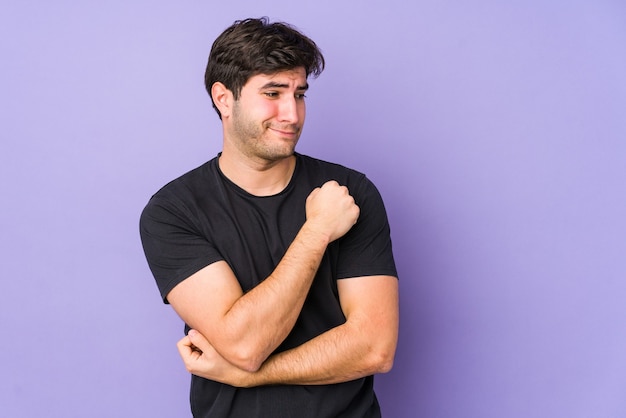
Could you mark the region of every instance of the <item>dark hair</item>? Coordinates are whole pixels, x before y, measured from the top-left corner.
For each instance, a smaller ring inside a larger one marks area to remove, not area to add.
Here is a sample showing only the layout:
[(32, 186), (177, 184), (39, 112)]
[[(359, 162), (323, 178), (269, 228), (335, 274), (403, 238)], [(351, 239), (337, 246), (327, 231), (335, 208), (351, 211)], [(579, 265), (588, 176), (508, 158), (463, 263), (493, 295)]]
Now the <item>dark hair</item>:
[[(223, 32), (214, 42), (209, 57), (205, 73), (205, 86), (210, 97), (212, 85), (216, 82), (221, 82), (233, 93), (235, 100), (239, 99), (242, 88), (251, 76), (261, 74), (270, 74), (299, 67), (304, 67), (307, 78), (310, 74), (314, 77), (320, 76), (325, 64), (323, 55), (315, 43), (309, 38), (290, 25), (280, 22), (270, 23), (267, 17), (256, 19), (247, 19), (237, 21)], [(214, 107), (221, 119), (220, 113), (211, 97)]]

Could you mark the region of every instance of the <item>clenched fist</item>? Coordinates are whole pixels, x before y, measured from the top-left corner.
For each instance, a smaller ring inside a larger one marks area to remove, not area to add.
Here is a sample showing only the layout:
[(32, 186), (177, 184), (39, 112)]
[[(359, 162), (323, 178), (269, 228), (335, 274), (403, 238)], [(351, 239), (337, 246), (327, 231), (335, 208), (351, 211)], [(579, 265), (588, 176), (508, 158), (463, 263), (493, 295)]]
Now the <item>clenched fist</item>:
[(348, 232), (357, 221), (359, 216), (360, 210), (356, 204), (347, 187), (339, 185), (335, 180), (327, 182), (320, 187), (313, 190), (306, 199), (306, 212), (307, 222), (311, 225), (313, 229), (327, 236), (331, 242), (341, 237)]

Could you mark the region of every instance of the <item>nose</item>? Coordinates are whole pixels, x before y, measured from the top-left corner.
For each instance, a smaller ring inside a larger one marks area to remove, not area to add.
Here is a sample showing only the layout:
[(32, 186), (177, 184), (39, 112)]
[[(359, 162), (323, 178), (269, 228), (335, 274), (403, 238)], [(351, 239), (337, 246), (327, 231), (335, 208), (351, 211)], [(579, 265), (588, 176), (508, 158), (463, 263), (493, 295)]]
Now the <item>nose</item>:
[(299, 102), (295, 97), (286, 97), (280, 102), (279, 115), (279, 121), (285, 123), (295, 124), (299, 122), (301, 117), (300, 113), (303, 102)]

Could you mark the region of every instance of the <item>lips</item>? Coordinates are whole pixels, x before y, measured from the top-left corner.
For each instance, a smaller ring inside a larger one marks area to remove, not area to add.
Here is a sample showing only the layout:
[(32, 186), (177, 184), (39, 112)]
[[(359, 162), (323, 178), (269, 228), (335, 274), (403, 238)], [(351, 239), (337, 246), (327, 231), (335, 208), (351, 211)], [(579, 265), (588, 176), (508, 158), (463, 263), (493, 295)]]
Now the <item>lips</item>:
[(289, 136), (293, 136), (298, 134), (299, 133), (299, 129), (283, 129), (272, 127), (269, 128), (269, 129), (279, 134)]

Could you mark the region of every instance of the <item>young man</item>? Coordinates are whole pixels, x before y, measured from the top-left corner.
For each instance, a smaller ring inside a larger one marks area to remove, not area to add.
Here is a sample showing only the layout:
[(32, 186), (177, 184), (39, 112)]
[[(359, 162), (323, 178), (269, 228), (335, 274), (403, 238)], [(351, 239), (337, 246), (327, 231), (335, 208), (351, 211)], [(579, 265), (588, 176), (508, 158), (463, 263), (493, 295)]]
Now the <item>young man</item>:
[(378, 190), (362, 173), (295, 153), (295, 147), (304, 125), (307, 77), (320, 75), (325, 61), (314, 42), (288, 25), (260, 19), (237, 21), (217, 38), (211, 50), (205, 76), (206, 87), (223, 125), (223, 150), (218, 156), (165, 186), (153, 196), (141, 215), (140, 230), (145, 253), (164, 301), (170, 304), (186, 324), (187, 335), (177, 345), (187, 369), (192, 373), (191, 406), (194, 417), (312, 417), (380, 417), (380, 410), (373, 388), (373, 374), (387, 372), (392, 366), (398, 334), (398, 304), (397, 281), (386, 214)]

